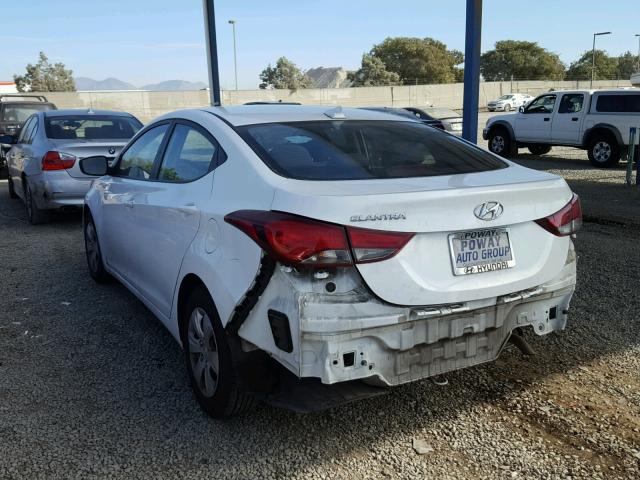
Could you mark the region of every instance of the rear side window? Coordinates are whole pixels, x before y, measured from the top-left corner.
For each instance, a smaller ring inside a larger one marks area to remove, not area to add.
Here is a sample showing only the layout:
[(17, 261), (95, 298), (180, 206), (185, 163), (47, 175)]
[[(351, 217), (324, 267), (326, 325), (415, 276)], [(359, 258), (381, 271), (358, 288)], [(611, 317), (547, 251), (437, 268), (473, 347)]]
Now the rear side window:
[(158, 178), (163, 181), (184, 182), (191, 181), (201, 177), (210, 171), (216, 156), (217, 148), (207, 137), (197, 130), (187, 125), (177, 124), (169, 141), (159, 173)]
[(272, 170), (284, 177), (307, 180), (349, 180), (420, 177), (480, 172), (505, 168), (506, 164), (488, 153), (463, 141), (416, 122), (390, 121), (342, 121), (341, 120), (261, 124), (238, 127), (240, 135)]
[(572, 113), (577, 113), (581, 111), (583, 106), (584, 98), (584, 94), (566, 94), (562, 96), (562, 97), (558, 111), (559, 114)]
[(147, 180), (151, 178), (154, 164), (156, 158), (162, 145), (165, 134), (169, 126), (168, 124), (162, 124), (145, 132), (131, 144), (129, 148), (123, 153), (119, 162), (115, 168), (114, 175), (142, 180)]
[(143, 126), (135, 119), (131, 117), (100, 115), (94, 115), (75, 115), (55, 116), (47, 117), (45, 121), (45, 130), (48, 138), (53, 139), (110, 140), (125, 140), (133, 137), (136, 132)]
[(596, 112), (619, 113), (640, 113), (640, 95), (628, 94), (600, 94), (597, 99), (596, 106)]

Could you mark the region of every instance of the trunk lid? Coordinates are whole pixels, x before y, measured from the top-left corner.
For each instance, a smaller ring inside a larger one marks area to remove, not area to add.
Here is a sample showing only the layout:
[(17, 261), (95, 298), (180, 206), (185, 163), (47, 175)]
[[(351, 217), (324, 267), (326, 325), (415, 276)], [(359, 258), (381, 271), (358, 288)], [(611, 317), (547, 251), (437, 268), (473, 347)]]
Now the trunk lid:
[(80, 169), (79, 160), (87, 157), (96, 156), (106, 156), (110, 161), (115, 158), (123, 147), (127, 144), (128, 140), (107, 140), (85, 141), (75, 139), (73, 140), (64, 140), (57, 139), (50, 140), (55, 150), (69, 154), (74, 155), (77, 159), (73, 167), (66, 170), (72, 177), (79, 178), (93, 178), (93, 176), (84, 174)]
[[(461, 302), (498, 296), (533, 287), (550, 280), (559, 273), (565, 262), (570, 239), (552, 235), (533, 221), (558, 211), (570, 201), (572, 193), (562, 178), (510, 164), (509, 168), (497, 171), (457, 175), (401, 179), (317, 182), (286, 180), (286, 188), (276, 189), (272, 209), (344, 225), (377, 230), (415, 232), (414, 236), (397, 255), (387, 260), (356, 265), (364, 280), (375, 294), (387, 302), (402, 305), (430, 305)], [(454, 233), (496, 228), (507, 230), (515, 263), (510, 269), (465, 275), (455, 275), (449, 236)], [(499, 202), (503, 208), (502, 215), (487, 222), (476, 217), (474, 210), (484, 202)]]

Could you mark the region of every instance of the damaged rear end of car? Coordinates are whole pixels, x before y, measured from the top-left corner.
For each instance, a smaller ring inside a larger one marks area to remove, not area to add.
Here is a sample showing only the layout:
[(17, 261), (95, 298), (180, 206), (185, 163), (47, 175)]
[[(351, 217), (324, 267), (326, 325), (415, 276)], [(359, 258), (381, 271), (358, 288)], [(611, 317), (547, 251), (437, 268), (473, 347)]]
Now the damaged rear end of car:
[(252, 240), (263, 251), (262, 277), (239, 305), (251, 304), (232, 328), (243, 340), (244, 350), (264, 350), (297, 378), (314, 378), (327, 385), (360, 380), (375, 385), (394, 386), (494, 360), (512, 337), (526, 350), (518, 330), (530, 326), (539, 336), (565, 328), (576, 279), (576, 256), (571, 238), (581, 224), (580, 202), (560, 177), (510, 164), (457, 139), (408, 122), (327, 121), (250, 125), (239, 130), (242, 137), (268, 167), (282, 178), (267, 209), (240, 209), (226, 215), (224, 221)]

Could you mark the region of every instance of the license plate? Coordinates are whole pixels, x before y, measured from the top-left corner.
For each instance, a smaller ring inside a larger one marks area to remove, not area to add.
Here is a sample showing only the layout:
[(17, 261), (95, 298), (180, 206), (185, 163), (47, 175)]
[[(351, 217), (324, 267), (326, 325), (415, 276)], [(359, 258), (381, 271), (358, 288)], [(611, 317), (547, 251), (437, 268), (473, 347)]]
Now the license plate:
[(454, 275), (463, 275), (481, 273), (506, 269), (515, 266), (515, 259), (510, 241), (508, 229), (495, 228), (454, 233), (449, 235), (449, 243)]

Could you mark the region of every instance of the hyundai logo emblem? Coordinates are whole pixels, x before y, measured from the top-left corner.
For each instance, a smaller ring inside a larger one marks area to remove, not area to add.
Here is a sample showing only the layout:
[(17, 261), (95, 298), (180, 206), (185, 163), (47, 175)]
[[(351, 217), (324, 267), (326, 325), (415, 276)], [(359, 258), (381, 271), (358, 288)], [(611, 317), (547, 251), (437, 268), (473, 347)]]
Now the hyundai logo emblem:
[(503, 212), (503, 206), (498, 202), (493, 201), (489, 201), (481, 204), (475, 207), (474, 211), (474, 215), (479, 219), (483, 220), (488, 221), (494, 220), (501, 216)]
[(108, 152), (108, 153), (112, 155), (115, 154), (116, 150), (116, 148), (114, 147), (109, 147)]

